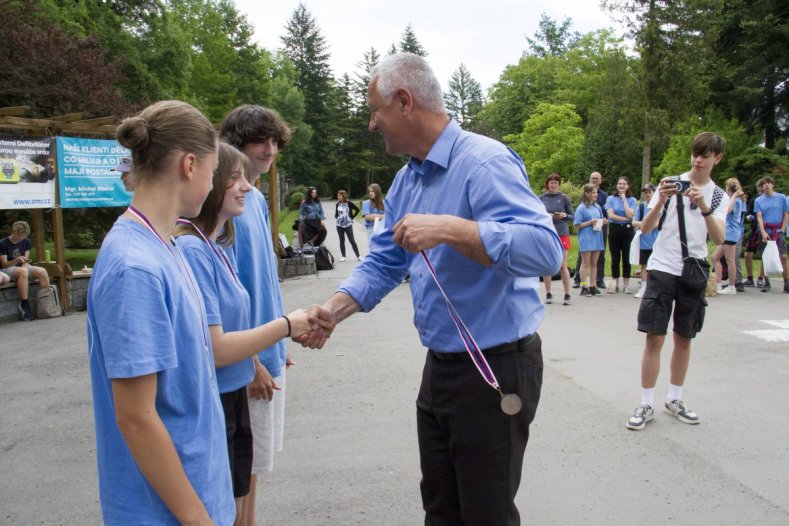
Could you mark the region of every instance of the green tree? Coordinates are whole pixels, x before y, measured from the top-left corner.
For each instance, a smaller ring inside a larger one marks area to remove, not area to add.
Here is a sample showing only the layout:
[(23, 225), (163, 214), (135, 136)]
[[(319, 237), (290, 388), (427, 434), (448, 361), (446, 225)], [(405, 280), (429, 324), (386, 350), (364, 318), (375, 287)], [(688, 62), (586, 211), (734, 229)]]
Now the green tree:
[(660, 163), (655, 169), (655, 182), (663, 177), (677, 175), (688, 171), (690, 164), (690, 148), (693, 138), (702, 131), (712, 131), (721, 135), (726, 139), (726, 151), (722, 161), (713, 173), (720, 185), (725, 179), (731, 176), (731, 161), (759, 142), (757, 138), (747, 132), (745, 127), (735, 119), (726, 119), (720, 110), (709, 108), (702, 117), (692, 116), (675, 126), (672, 131), (668, 147)]
[(731, 160), (731, 175), (738, 178), (746, 192), (754, 192), (756, 183), (761, 177), (769, 176), (776, 180), (775, 190), (784, 193), (789, 193), (789, 159), (761, 146), (757, 146), (746, 150)]
[(330, 134), (331, 122), (334, 117), (328, 104), (334, 84), (329, 65), (328, 45), (321, 34), (316, 20), (307, 9), (304, 3), (300, 3), (293, 13), (286, 25), (286, 34), (280, 38), (284, 46), (284, 52), (294, 64), (297, 74), (295, 84), (304, 95), (305, 109), (304, 121), (313, 128), (311, 147), (302, 163), (303, 172), (292, 174), (297, 181), (305, 182), (319, 180), (326, 180), (329, 168), (324, 161), (329, 158), (335, 138)]
[(449, 81), (449, 91), (444, 94), (444, 101), (449, 115), (454, 119), (465, 129), (472, 129), (478, 114), (484, 102), (480, 83), (474, 79), (464, 64), (461, 63), (459, 67), (454, 71)]
[(789, 17), (789, 10), (783, 0), (724, 0), (720, 35), (715, 47), (718, 60), (714, 65), (713, 101), (730, 115), (746, 123), (749, 129), (762, 133), (766, 148), (775, 149), (780, 139), (789, 136), (789, 78)]
[(428, 54), (417, 38), (412, 25), (413, 24), (409, 24), (404, 31), (399, 44), (399, 51), (412, 53), (421, 56), (427, 56)]
[(715, 40), (716, 26), (712, 23), (720, 13), (722, 0), (604, 0), (603, 5), (613, 12), (621, 14), (636, 42), (636, 46), (641, 58), (639, 75), (644, 106), (643, 125), (642, 184), (650, 180), (654, 154), (653, 149), (656, 145), (665, 144), (665, 139), (671, 123), (684, 118), (698, 108), (706, 100), (709, 78), (707, 65), (710, 61), (711, 42)]
[(523, 130), (520, 134), (505, 136), (504, 141), (523, 159), (532, 180), (542, 181), (550, 173), (557, 172), (567, 179), (575, 181), (581, 180), (578, 170), (584, 143), (584, 133), (580, 125), (582, 120), (571, 104), (559, 104), (539, 103), (534, 113), (523, 125)]
[(526, 37), (529, 44), (529, 54), (541, 57), (550, 56), (560, 56), (573, 47), (573, 46), (581, 36), (577, 31), (571, 31), (572, 21), (569, 17), (565, 17), (563, 21), (559, 23), (551, 18), (546, 13), (542, 13), (538, 25), (538, 29), (533, 38)]

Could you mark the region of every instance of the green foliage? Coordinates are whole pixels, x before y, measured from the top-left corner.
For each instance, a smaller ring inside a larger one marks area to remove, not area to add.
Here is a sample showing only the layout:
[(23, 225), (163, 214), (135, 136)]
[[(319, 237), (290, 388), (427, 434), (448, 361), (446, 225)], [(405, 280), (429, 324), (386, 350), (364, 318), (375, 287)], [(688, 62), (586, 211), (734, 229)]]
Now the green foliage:
[(480, 84), (471, 75), (465, 65), (461, 63), (459, 67), (453, 72), (449, 82), (449, 92), (444, 94), (444, 100), (448, 114), (454, 119), (465, 129), (473, 129), (478, 114), (482, 107), (484, 101)]
[(570, 30), (572, 23), (571, 19), (567, 17), (559, 24), (544, 13), (542, 13), (538, 25), (538, 31), (534, 33), (534, 38), (525, 37), (529, 44), (531, 54), (541, 57), (552, 55), (555, 56), (560, 56), (570, 49), (580, 37), (579, 33)]
[(549, 104), (543, 103), (538, 105), (536, 111), (523, 125), (523, 130), (520, 134), (505, 136), (504, 141), (520, 155), (532, 177), (543, 179), (552, 172), (558, 172), (566, 179), (580, 181), (581, 176), (578, 170), (584, 141), (583, 131), (580, 127), (581, 120), (571, 104)]
[(746, 150), (731, 160), (730, 174), (739, 180), (746, 192), (750, 193), (754, 192), (756, 183), (761, 177), (770, 176), (776, 181), (775, 190), (782, 193), (789, 193), (789, 158), (780, 156), (772, 151), (762, 147), (754, 147)]
[(655, 169), (655, 182), (666, 176), (672, 176), (686, 172), (690, 167), (690, 148), (693, 138), (702, 131), (713, 131), (726, 139), (727, 147), (722, 161), (715, 170), (713, 174), (719, 182), (730, 176), (731, 172), (731, 159), (736, 158), (758, 141), (746, 132), (744, 126), (735, 119), (725, 119), (720, 111), (709, 109), (702, 117), (692, 116), (675, 126), (672, 132), (668, 148), (660, 163)]
[(428, 54), (417, 38), (413, 28), (412, 24), (409, 24), (404, 31), (399, 46), (399, 51), (412, 53), (421, 56), (427, 56)]

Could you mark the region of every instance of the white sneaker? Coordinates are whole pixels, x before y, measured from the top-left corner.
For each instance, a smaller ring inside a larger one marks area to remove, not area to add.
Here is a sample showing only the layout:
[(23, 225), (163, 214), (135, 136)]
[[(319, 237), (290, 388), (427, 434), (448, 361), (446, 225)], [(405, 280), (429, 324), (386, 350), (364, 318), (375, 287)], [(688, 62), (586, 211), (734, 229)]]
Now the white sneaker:
[(646, 288), (646, 284), (642, 283), (639, 289), (635, 295), (634, 294), (634, 298), (638, 299), (642, 298), (645, 292)]
[(342, 262), (346, 261), (346, 258), (345, 257), (341, 257), (340, 260)]
[(716, 286), (716, 293), (720, 294), (724, 289), (724, 285), (721, 283), (717, 283)]
[(728, 286), (728, 287), (721, 289), (717, 291), (717, 294), (724, 295), (732, 295), (737, 294), (736, 288), (732, 286)]

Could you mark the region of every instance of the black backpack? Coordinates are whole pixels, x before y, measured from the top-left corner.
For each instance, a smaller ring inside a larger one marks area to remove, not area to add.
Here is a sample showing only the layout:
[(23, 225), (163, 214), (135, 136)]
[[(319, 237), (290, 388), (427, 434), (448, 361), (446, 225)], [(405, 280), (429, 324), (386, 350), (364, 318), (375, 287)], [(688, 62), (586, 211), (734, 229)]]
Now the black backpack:
[(315, 255), (316, 269), (317, 271), (326, 270), (330, 270), (334, 268), (334, 258), (330, 251), (326, 247), (325, 245), (322, 245), (316, 249), (314, 255)]

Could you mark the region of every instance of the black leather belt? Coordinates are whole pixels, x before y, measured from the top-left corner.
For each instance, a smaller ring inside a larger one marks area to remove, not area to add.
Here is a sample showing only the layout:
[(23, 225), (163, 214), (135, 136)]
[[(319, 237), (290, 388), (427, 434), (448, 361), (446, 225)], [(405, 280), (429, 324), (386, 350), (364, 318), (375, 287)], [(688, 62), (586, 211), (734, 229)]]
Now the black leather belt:
[[(512, 352), (517, 352), (522, 351), (528, 347), (537, 337), (537, 333), (533, 333), (513, 342), (506, 343), (486, 349), (482, 350), (482, 353), (487, 356)], [(457, 352), (441, 352), (430, 349), (429, 350), (436, 359), (444, 361), (470, 361), (471, 357), (467, 351)]]

